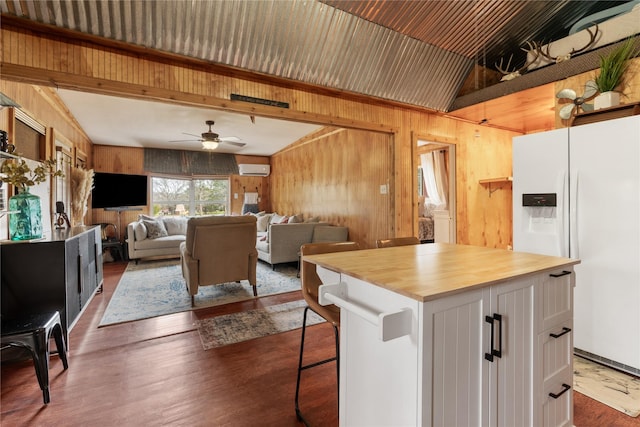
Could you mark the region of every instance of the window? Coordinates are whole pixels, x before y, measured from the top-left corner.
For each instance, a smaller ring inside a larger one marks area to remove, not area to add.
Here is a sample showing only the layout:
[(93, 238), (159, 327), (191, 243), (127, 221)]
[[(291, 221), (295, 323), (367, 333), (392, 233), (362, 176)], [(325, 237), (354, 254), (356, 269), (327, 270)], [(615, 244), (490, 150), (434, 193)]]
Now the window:
[(229, 204), (229, 178), (188, 179), (152, 177), (152, 191), (151, 202), (153, 215), (186, 215), (190, 216), (213, 215), (225, 215), (230, 211)]

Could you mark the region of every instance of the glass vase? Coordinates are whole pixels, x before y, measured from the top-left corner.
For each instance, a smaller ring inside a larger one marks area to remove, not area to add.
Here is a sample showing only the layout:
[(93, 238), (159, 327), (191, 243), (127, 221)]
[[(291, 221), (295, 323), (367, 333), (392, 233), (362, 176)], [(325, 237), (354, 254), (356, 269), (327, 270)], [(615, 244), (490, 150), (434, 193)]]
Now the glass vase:
[(9, 232), (11, 240), (27, 240), (41, 238), (42, 234), (41, 208), (40, 197), (30, 193), (28, 188), (18, 194), (11, 197), (9, 201), (9, 210), (16, 212), (9, 215)]

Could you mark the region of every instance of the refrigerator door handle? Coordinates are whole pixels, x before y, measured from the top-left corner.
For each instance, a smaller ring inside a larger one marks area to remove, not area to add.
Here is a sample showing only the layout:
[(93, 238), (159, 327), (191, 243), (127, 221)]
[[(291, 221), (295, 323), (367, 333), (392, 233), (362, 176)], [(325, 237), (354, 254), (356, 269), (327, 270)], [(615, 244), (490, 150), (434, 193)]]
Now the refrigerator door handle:
[(557, 182), (558, 193), (557, 202), (557, 213), (556, 230), (557, 236), (558, 254), (563, 257), (568, 257), (569, 236), (567, 232), (567, 222), (565, 216), (565, 209), (567, 209), (566, 197), (568, 184), (568, 176), (566, 170), (562, 170), (558, 173)]
[(576, 170), (572, 175), (570, 181), (571, 188), (569, 193), (570, 199), (569, 203), (570, 207), (570, 216), (569, 220), (570, 228), (569, 240), (570, 244), (570, 249), (569, 256), (572, 258), (579, 258), (578, 229), (578, 211), (577, 207), (579, 182), (579, 170)]

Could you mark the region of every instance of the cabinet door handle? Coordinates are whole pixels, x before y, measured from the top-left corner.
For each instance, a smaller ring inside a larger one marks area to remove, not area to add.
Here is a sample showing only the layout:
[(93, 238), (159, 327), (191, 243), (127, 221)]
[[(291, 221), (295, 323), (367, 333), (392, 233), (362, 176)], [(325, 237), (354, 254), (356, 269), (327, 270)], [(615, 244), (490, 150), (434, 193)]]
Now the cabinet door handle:
[[(502, 317), (500, 314), (494, 313), (493, 316), (486, 316), (485, 321), (491, 325), (491, 335), (490, 340), (491, 346), (490, 353), (485, 353), (485, 359), (493, 363), (493, 356), (501, 358), (502, 354)], [(495, 321), (499, 322), (498, 337), (498, 349), (494, 348), (495, 340)]]
[(572, 331), (570, 330), (572, 329), (565, 327), (563, 327), (562, 330), (563, 330), (562, 332), (558, 334), (550, 333), (550, 336), (554, 338), (558, 338)]
[(98, 243), (97, 243), (95, 244), (94, 245), (94, 251), (95, 257), (94, 255), (95, 263), (95, 273), (97, 274), (99, 271), (99, 257), (98, 259), (99, 254)]
[(549, 396), (553, 398), (553, 399), (557, 399), (571, 388), (571, 386), (567, 384), (563, 383), (562, 386), (563, 386), (563, 390), (557, 394), (555, 394), (551, 392), (550, 391)]
[(571, 271), (566, 271), (566, 270), (559, 273), (552, 273), (548, 275), (551, 277), (552, 277), (556, 278), (571, 274)]
[(83, 256), (81, 253), (78, 257), (78, 292), (81, 293), (83, 292), (84, 284), (84, 280), (82, 268), (83, 260)]

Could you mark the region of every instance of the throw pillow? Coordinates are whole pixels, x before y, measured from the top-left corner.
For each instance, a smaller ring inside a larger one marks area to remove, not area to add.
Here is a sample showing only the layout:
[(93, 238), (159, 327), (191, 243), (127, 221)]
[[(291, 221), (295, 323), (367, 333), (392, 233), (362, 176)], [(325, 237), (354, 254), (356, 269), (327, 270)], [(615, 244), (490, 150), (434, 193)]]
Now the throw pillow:
[(311, 217), (304, 221), (306, 223), (316, 223), (320, 221), (319, 217)]
[(138, 221), (134, 226), (134, 237), (136, 241), (140, 241), (146, 239), (147, 237), (147, 230), (143, 222), (142, 221)]
[(161, 219), (167, 231), (168, 235), (186, 235), (187, 225), (187, 217), (165, 217)]
[(290, 217), (288, 222), (289, 224), (298, 223), (302, 223), (303, 221), (303, 219), (302, 214), (297, 214)]
[(281, 222), (285, 217), (276, 213), (273, 213), (271, 219), (270, 223), (273, 224), (280, 224)]
[(154, 239), (168, 236), (167, 231), (162, 221), (143, 220), (144, 225), (147, 229), (147, 238)]
[(265, 232), (266, 231), (271, 219), (271, 214), (267, 214), (257, 218), (257, 223), (256, 228), (257, 226), (257, 231), (261, 232)]
[(288, 216), (284, 216), (280, 222), (278, 223), (281, 224), (287, 224), (289, 222), (289, 218)]
[(144, 220), (157, 221), (158, 219), (157, 217), (153, 217), (145, 214), (139, 214), (138, 216), (138, 220), (140, 221)]

